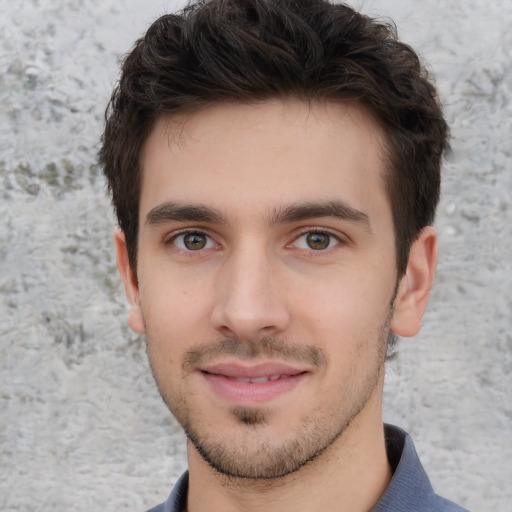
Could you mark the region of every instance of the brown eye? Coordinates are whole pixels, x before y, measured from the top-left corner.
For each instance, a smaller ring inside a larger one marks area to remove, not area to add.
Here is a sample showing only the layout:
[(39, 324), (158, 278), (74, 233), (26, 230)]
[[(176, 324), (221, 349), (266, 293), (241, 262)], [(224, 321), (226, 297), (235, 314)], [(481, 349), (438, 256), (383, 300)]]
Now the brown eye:
[(190, 233), (183, 235), (183, 244), (185, 248), (191, 251), (200, 250), (206, 247), (208, 238), (207, 236), (201, 233)]
[(328, 248), (331, 242), (331, 235), (324, 233), (310, 233), (306, 235), (306, 242), (309, 248), (316, 250), (322, 250)]
[(199, 252), (204, 250), (215, 249), (219, 247), (212, 238), (207, 234), (201, 231), (188, 231), (177, 234), (170, 239), (166, 244), (172, 244), (173, 246), (181, 251), (192, 253), (193, 252)]

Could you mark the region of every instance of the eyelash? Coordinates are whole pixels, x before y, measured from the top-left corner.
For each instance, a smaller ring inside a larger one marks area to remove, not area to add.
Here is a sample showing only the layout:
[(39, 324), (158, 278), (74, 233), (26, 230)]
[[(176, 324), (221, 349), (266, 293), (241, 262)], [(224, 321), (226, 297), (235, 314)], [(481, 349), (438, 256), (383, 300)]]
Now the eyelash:
[(333, 250), (338, 246), (347, 243), (347, 242), (343, 237), (338, 234), (336, 234), (325, 228), (310, 226), (302, 229), (299, 233), (287, 247), (290, 247), (297, 244), (297, 242), (300, 238), (311, 234), (324, 235), (328, 236), (330, 238), (329, 245), (330, 245), (333, 239), (337, 242), (334, 245), (323, 249), (303, 248), (298, 248), (305, 251), (306, 251), (312, 255), (312, 256), (324, 254)]
[[(215, 243), (213, 239), (208, 233), (201, 229), (195, 228), (190, 228), (188, 229), (184, 229), (173, 233), (169, 236), (165, 238), (163, 242), (165, 246), (171, 245), (183, 253), (192, 255), (192, 254), (201, 252), (205, 249), (202, 248), (195, 251), (194, 250), (178, 247), (176, 244), (176, 240), (181, 237), (188, 235), (196, 235), (203, 236), (207, 238), (207, 245), (208, 241), (213, 242), (218, 248), (218, 244)], [(207, 249), (211, 249), (211, 247), (207, 248)]]
[[(347, 242), (339, 234), (335, 234), (324, 228), (314, 227), (313, 226), (303, 228), (286, 247), (291, 248), (297, 244), (298, 240), (309, 235), (324, 235), (329, 237), (329, 242), (327, 248), (314, 249), (310, 247), (295, 247), (298, 249), (306, 252), (313, 256), (324, 254), (333, 250), (338, 246)], [(201, 229), (195, 228), (184, 229), (164, 239), (164, 245), (172, 245), (181, 252), (189, 255), (198, 254), (213, 247), (200, 248), (196, 250), (189, 249), (177, 246), (176, 240), (189, 234), (196, 234), (207, 238), (206, 243), (214, 243), (218, 248), (219, 246), (208, 233)], [(331, 246), (333, 239), (336, 243)]]

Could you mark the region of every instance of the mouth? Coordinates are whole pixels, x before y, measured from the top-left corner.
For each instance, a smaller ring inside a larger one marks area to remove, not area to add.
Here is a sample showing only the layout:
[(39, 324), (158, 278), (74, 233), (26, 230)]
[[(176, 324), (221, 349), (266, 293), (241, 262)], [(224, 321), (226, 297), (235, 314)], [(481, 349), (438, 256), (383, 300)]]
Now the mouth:
[(236, 382), (257, 383), (261, 383), (270, 381), (274, 381), (283, 378), (289, 378), (289, 376), (287, 375), (281, 375), (277, 374), (279, 375), (274, 375), (259, 377), (225, 377), (231, 380)]
[(200, 372), (209, 385), (210, 389), (220, 398), (233, 406), (247, 406), (266, 403), (290, 392), (311, 373), (308, 369), (298, 368), (282, 363), (268, 362), (255, 365), (245, 365), (237, 363), (222, 363), (210, 365), (200, 369)]

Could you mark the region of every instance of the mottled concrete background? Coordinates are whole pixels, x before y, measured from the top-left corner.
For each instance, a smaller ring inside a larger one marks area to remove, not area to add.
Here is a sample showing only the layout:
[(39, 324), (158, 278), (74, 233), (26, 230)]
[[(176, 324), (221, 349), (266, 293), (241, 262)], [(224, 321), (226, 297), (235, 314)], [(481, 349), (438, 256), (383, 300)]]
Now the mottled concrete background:
[[(103, 180), (95, 164), (104, 108), (117, 75), (117, 56), (126, 51), (154, 17), (177, 6), (164, 0), (0, 0), (0, 507), (1, 511), (140, 510), (163, 499), (185, 466), (183, 438), (157, 395), (146, 362), (143, 344), (125, 325), (126, 304), (115, 269), (111, 234), (114, 224)], [(512, 510), (512, 138), (512, 2), (476, 0), (381, 0), (353, 2), (367, 12), (394, 17), (401, 37), (415, 46), (435, 72), (453, 134), (453, 151), (445, 164), (443, 196), (437, 223), (440, 234), (440, 267), (421, 336), (401, 342), (396, 359), (389, 365), (384, 417), (411, 431), (437, 491), (476, 511), (506, 512)]]

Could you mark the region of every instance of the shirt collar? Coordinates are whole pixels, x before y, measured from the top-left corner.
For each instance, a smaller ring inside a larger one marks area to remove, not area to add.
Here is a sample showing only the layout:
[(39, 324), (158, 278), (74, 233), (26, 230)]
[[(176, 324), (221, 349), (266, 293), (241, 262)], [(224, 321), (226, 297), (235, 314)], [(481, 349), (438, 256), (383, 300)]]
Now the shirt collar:
[(396, 512), (409, 512), (416, 509), (418, 504), (432, 501), (435, 495), (428, 477), (423, 468), (417, 454), (411, 437), (403, 430), (395, 426), (385, 425), (385, 435), (388, 458), (393, 471), (392, 479), (385, 491), (371, 512), (382, 512), (392, 510)]

